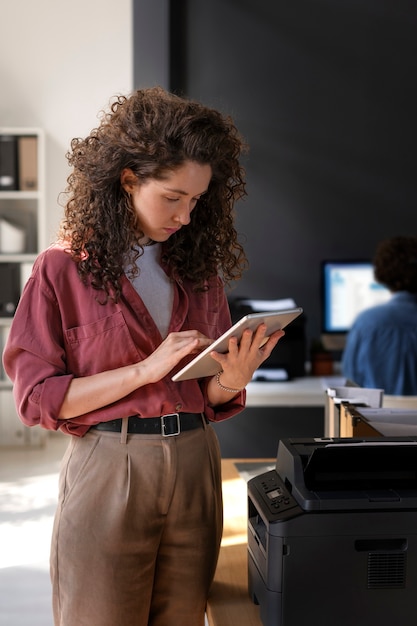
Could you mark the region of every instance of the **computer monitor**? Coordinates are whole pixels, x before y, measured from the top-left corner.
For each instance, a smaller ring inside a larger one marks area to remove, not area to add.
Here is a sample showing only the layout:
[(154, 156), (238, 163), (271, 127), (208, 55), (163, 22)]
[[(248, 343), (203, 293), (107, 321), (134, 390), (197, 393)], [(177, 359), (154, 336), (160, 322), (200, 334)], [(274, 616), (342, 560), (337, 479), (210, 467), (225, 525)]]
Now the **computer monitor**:
[(368, 260), (327, 260), (322, 262), (321, 275), (322, 299), (321, 307), (322, 315), (322, 333), (328, 337), (332, 335), (346, 336), (358, 314), (365, 309), (387, 301), (390, 297), (390, 291), (375, 280), (372, 262)]

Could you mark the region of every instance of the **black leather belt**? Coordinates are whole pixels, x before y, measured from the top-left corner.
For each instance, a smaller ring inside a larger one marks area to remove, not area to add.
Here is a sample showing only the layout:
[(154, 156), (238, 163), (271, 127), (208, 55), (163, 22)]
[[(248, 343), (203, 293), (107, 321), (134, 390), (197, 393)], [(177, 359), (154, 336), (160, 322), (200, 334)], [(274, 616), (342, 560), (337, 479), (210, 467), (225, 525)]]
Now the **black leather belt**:
[[(150, 417), (144, 418), (136, 416), (132, 416), (128, 417), (128, 434), (159, 434), (166, 437), (178, 435), (182, 432), (200, 427), (203, 427), (203, 418), (202, 414), (188, 413), (174, 413), (156, 417)], [(122, 418), (100, 423), (91, 427), (101, 431), (121, 432), (122, 426)]]

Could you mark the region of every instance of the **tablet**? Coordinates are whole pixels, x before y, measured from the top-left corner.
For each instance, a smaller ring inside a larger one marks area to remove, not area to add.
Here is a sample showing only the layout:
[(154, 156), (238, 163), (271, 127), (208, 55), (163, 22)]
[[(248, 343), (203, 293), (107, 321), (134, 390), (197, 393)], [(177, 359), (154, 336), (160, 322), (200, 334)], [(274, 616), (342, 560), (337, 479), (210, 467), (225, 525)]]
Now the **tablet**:
[(304, 311), (299, 306), (291, 309), (263, 312), (259, 312), (245, 315), (219, 338), (212, 343), (172, 377), (172, 381), (181, 381), (196, 378), (200, 378), (214, 375), (221, 370), (220, 364), (209, 355), (213, 350), (217, 352), (224, 353), (228, 351), (228, 342), (231, 337), (235, 336), (240, 339), (244, 330), (249, 327), (254, 332), (261, 323), (267, 324), (267, 336), (265, 340), (276, 331), (284, 328)]

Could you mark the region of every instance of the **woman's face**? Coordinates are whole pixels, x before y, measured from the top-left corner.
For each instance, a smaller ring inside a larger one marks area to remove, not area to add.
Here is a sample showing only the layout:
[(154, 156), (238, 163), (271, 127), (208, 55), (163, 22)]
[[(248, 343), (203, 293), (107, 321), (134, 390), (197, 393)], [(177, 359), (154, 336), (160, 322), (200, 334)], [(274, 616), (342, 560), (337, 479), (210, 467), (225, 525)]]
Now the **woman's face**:
[(139, 184), (136, 177), (130, 169), (123, 170), (121, 177), (121, 183), (125, 191), (131, 195), (133, 207), (138, 217), (141, 228), (146, 237), (158, 242), (166, 241), (172, 234), (190, 222), (190, 215), (197, 202), (207, 190), (212, 176), (212, 171), (210, 165), (202, 165), (192, 161), (187, 161), (177, 169), (169, 173), (161, 180), (151, 179), (145, 183)]

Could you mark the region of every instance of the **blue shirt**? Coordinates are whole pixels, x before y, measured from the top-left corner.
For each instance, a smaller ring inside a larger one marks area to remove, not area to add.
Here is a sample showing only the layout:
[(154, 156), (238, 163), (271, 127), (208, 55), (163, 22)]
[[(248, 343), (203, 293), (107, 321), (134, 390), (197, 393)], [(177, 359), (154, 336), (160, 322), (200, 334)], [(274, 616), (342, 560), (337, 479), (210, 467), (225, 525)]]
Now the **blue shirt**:
[(396, 292), (387, 303), (370, 308), (360, 313), (347, 337), (345, 349), (342, 358), (342, 373), (360, 386), (368, 388), (382, 388), (387, 395), (417, 395), (417, 296), (406, 292)]

